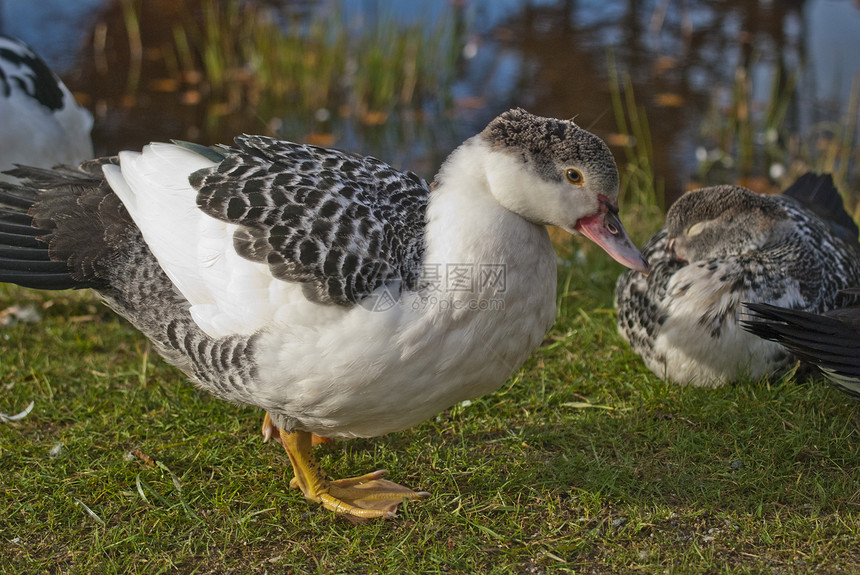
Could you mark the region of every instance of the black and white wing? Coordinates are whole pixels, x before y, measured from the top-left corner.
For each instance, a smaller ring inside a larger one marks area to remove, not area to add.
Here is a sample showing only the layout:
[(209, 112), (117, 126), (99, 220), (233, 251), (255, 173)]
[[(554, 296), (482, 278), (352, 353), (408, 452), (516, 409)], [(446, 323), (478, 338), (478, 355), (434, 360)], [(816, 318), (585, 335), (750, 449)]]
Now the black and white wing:
[(190, 180), (197, 192), (197, 204), (204, 213), (238, 227), (234, 233), (234, 247), (240, 255), (252, 261), (266, 264), (276, 279), (303, 284), (306, 296), (316, 303), (346, 305), (358, 303), (382, 285), (400, 284), (401, 289), (415, 289), (419, 278), (424, 245), (424, 220), (429, 190), (425, 182), (413, 173), (403, 173), (376, 159), (258, 136), (242, 136), (236, 139), (236, 147), (225, 151), (226, 158), (215, 166), (192, 174)]
[(381, 286), (402, 290), (417, 286), (424, 247), (424, 216), (430, 188), (414, 174), (402, 173), (377, 160), (326, 149), (256, 136), (237, 137), (235, 147), (204, 148), (185, 144), (151, 144), (140, 153), (120, 152), (120, 167), (108, 166), (105, 171), (109, 184), (120, 197), (164, 271), (189, 302), (195, 322), (212, 337), (252, 333), (274, 323), (290, 324), (295, 313), (325, 315), (333, 312), (322, 308), (346, 308), (362, 301)]
[(782, 196), (790, 198), (806, 209), (812, 212), (823, 222), (828, 225), (832, 233), (849, 243), (856, 243), (860, 234), (860, 229), (845, 209), (843, 201), (830, 174), (817, 174), (809, 172), (800, 177), (788, 188), (783, 192)]
[(646, 276), (638, 272), (628, 271), (622, 274), (617, 281), (615, 296), (615, 303), (618, 314), (619, 331), (637, 353), (650, 358), (654, 353), (654, 342), (666, 317), (666, 310), (663, 304), (670, 279), (683, 265), (672, 257), (667, 247), (667, 231), (664, 227), (648, 241), (642, 249), (642, 254), (650, 264), (650, 273)]

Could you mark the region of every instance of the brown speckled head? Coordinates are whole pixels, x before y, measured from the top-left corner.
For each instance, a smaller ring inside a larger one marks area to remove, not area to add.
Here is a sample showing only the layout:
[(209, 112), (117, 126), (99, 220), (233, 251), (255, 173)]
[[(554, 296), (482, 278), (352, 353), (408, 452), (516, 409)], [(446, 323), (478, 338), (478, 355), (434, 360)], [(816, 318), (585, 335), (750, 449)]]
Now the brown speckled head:
[(598, 137), (581, 128), (571, 121), (540, 117), (518, 108), (505, 112), (492, 121), (466, 148), (476, 144), (474, 159), (479, 161), (489, 191), (500, 205), (536, 225), (555, 225), (572, 233), (585, 235), (622, 264), (647, 274), (648, 265), (627, 235), (618, 216), (619, 177), (614, 159), (607, 145)]
[(618, 173), (614, 159), (608, 147), (600, 138), (581, 128), (571, 121), (540, 117), (530, 113), (521, 108), (516, 108), (499, 115), (483, 131), (480, 135), (491, 148), (515, 155), (544, 179), (561, 181), (564, 177), (564, 171), (558, 168), (571, 164), (587, 166), (592, 174), (599, 177), (603, 188), (616, 190), (615, 197), (618, 189)]
[(778, 225), (788, 217), (780, 204), (771, 197), (757, 194), (740, 186), (722, 185), (691, 191), (679, 198), (667, 213), (666, 226), (670, 240), (678, 257), (687, 261), (693, 261), (760, 248), (764, 244), (773, 240), (783, 227)]

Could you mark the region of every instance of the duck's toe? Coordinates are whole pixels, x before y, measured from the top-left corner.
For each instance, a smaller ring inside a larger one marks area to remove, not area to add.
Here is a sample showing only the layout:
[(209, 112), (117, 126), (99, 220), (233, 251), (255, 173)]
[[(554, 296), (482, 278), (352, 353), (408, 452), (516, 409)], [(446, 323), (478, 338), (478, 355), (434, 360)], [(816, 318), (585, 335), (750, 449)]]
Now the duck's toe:
[(321, 469), (312, 452), (312, 434), (301, 431), (287, 432), (279, 430), (280, 439), (286, 450), (293, 466), (295, 476), (291, 481), (291, 487), (300, 489), (306, 497), (323, 505), (326, 509), (358, 519), (382, 518), (393, 517), (399, 504), (406, 500), (420, 499), (429, 496), (429, 492), (418, 492), (382, 478), (386, 471), (380, 470), (357, 477), (337, 480), (333, 480)]

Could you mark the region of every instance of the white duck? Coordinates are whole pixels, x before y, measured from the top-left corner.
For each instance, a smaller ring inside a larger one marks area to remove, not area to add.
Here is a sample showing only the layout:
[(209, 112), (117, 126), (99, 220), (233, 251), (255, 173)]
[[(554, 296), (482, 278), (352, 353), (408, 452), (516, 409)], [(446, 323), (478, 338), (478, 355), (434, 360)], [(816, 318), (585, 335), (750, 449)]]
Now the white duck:
[(38, 288), (91, 287), (154, 342), (161, 354), (208, 391), (229, 400), (258, 406), (267, 412), (266, 433), (277, 431), (294, 467), (293, 485), (329, 509), (361, 517), (389, 516), (402, 499), (425, 496), (380, 478), (381, 472), (334, 482), (321, 470), (312, 453), (311, 434), (340, 438), (376, 436), (410, 427), (456, 403), (497, 389), (540, 343), (556, 316), (556, 260), (545, 226), (550, 223), (593, 240), (624, 265), (647, 272), (647, 264), (629, 240), (617, 216), (618, 175), (612, 155), (604, 142), (571, 122), (538, 117), (519, 109), (504, 113), (449, 155), (431, 187), (412, 173), (400, 173), (377, 159), (257, 136), (238, 136), (233, 147), (206, 148), (189, 144), (151, 144), (140, 153), (122, 152), (116, 165), (107, 159), (86, 163), (77, 171), (16, 170), (38, 193), (12, 189), (0, 199), (8, 208), (0, 222), (6, 245), (0, 256), (0, 280)]
[[(93, 157), (93, 148), (91, 140), (92, 116), (86, 109), (77, 104), (68, 89), (31, 47), (19, 40), (0, 34), (0, 135), (0, 172), (10, 169), (16, 164), (43, 167), (50, 167), (61, 164), (74, 165)], [(10, 180), (10, 176), (0, 174), (0, 180)]]

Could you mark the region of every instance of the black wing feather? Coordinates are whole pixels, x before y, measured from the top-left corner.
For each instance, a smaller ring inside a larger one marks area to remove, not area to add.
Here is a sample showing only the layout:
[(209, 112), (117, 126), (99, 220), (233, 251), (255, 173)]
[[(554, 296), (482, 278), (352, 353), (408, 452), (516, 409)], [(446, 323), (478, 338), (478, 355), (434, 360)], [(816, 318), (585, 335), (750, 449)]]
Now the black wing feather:
[(802, 360), (823, 369), (825, 374), (841, 389), (860, 398), (860, 330), (860, 307), (844, 308), (821, 314), (817, 314), (759, 303), (746, 305), (750, 312), (741, 323), (747, 330), (763, 338), (780, 343)]

